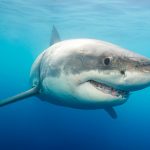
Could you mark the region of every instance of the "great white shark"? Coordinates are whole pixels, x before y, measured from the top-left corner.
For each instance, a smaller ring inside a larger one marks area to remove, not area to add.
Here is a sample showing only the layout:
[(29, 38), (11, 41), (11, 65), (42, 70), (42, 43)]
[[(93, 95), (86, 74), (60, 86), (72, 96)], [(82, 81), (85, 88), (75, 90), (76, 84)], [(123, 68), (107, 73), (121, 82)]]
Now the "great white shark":
[(42, 52), (37, 58), (33, 64), (30, 75), (31, 89), (17, 95), (0, 101), (0, 107), (26, 98), (32, 96), (36, 96), (42, 100), (55, 104), (68, 107), (82, 109), (103, 109), (107, 111), (112, 118), (116, 118), (117, 115), (113, 107), (125, 103), (129, 97), (130, 93), (150, 86), (150, 59), (113, 44), (104, 41), (92, 39), (73, 39), (69, 40), (61, 41), (58, 32), (53, 26), (51, 42), (51, 46)]

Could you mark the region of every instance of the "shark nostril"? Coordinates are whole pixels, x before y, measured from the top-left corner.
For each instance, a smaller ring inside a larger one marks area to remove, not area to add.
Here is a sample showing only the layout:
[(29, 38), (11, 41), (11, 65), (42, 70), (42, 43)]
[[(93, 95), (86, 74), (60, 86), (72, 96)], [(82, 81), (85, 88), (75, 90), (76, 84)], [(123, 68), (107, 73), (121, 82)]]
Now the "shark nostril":
[(125, 75), (125, 70), (122, 70), (119, 72), (123, 75)]

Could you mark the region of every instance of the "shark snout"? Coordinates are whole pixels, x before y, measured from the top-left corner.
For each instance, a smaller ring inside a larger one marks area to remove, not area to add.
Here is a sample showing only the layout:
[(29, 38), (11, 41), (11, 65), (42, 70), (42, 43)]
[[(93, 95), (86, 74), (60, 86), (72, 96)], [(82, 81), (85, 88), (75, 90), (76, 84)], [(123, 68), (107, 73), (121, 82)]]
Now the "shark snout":
[(133, 91), (140, 90), (149, 86), (150, 86), (150, 59), (146, 58), (137, 58), (137, 59), (133, 61), (129, 67), (129, 69), (126, 69), (124, 79), (124, 89), (128, 90), (129, 91)]
[(150, 60), (146, 60), (146, 61), (140, 63), (139, 72), (140, 70), (141, 68), (141, 71), (148, 73), (150, 73)]

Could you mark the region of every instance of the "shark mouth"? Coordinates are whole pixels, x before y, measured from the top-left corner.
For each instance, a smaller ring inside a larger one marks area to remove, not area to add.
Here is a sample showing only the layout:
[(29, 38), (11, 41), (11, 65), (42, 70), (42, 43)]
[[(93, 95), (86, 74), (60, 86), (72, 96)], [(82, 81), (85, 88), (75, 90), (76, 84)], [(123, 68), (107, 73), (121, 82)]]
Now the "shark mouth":
[(104, 93), (112, 95), (113, 97), (117, 97), (128, 98), (129, 94), (129, 92), (128, 91), (124, 91), (122, 90), (116, 89), (103, 83), (101, 83), (91, 80), (87, 81), (92, 85), (98, 90), (102, 91)]

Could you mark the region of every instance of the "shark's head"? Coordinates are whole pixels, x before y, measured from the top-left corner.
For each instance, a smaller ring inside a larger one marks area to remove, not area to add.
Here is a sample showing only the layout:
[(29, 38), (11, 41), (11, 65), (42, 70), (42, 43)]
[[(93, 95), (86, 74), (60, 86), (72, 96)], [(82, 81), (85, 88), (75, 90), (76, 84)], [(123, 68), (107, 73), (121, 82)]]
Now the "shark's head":
[(53, 96), (57, 98), (60, 104), (69, 105), (72, 107), (87, 108), (98, 108), (102, 107), (118, 105), (124, 103), (128, 99), (130, 92), (145, 88), (150, 85), (150, 60), (142, 56), (121, 48), (112, 44), (105, 42), (96, 40), (86, 39), (81, 39), (77, 40), (70, 40), (61, 42), (54, 45), (46, 50), (41, 62), (40, 77), (42, 87), (43, 94)]

